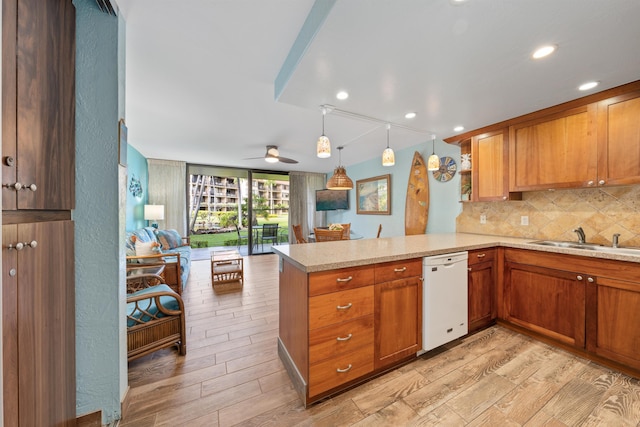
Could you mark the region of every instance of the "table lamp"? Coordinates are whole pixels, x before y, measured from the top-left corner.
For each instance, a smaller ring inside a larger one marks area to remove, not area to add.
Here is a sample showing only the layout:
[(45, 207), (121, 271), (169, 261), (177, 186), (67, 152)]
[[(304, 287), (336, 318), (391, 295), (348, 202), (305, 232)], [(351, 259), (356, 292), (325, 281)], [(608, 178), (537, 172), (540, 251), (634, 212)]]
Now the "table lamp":
[(144, 205), (144, 219), (148, 221), (152, 221), (151, 226), (157, 229), (158, 225), (157, 220), (164, 220), (164, 205)]

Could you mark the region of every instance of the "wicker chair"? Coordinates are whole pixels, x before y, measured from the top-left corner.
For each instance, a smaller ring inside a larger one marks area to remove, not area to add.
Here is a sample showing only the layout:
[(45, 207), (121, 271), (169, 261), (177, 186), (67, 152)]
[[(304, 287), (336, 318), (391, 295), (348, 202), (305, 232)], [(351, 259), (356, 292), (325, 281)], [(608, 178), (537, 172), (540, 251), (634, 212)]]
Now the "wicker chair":
[(314, 228), (315, 238), (316, 242), (320, 242), (333, 241), (342, 240), (343, 234), (343, 230), (331, 230), (318, 228)]
[[(161, 349), (177, 345), (180, 355), (186, 355), (186, 333), (184, 304), (182, 298), (165, 284), (150, 286), (137, 292), (128, 295), (127, 300), (127, 354), (128, 362)], [(148, 278), (150, 283), (163, 279), (159, 276), (150, 274)]]
[(304, 239), (301, 224), (294, 224), (292, 227), (296, 239), (296, 243), (300, 244), (303, 243), (307, 243), (306, 239)]

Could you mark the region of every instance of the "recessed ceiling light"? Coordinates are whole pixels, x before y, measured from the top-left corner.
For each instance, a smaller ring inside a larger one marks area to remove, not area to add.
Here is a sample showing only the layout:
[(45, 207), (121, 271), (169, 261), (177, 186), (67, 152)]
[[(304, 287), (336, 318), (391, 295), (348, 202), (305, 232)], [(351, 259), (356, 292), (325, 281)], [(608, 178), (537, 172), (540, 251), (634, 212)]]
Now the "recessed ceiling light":
[(336, 98), (340, 100), (344, 100), (348, 98), (349, 96), (348, 92), (344, 91), (341, 91), (336, 94)]
[(547, 45), (536, 49), (532, 55), (533, 59), (539, 59), (545, 57), (549, 55), (555, 51), (557, 47), (554, 45)]
[(414, 112), (408, 112), (410, 113), (406, 113), (405, 116), (406, 119), (411, 119), (415, 118), (417, 114)]
[(598, 86), (599, 82), (595, 81), (591, 81), (593, 82), (588, 82), (583, 84), (578, 87), (579, 90), (584, 91), (589, 90)]
[(459, 132), (465, 129), (464, 128), (463, 126), (457, 126), (452, 129), (456, 132)]

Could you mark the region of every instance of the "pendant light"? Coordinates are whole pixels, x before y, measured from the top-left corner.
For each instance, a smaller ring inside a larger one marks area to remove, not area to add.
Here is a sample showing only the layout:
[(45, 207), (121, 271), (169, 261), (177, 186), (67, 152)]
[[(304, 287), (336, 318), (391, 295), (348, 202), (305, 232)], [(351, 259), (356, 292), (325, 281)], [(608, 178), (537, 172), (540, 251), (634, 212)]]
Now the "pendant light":
[(387, 146), (382, 155), (382, 165), (385, 166), (393, 166), (395, 163), (395, 158), (393, 150), (389, 147), (389, 136), (391, 125), (387, 123)]
[(432, 135), (432, 154), (428, 159), (427, 166), (427, 170), (430, 171), (434, 171), (439, 170), (439, 158), (435, 153), (435, 135)]
[(326, 187), (330, 190), (346, 190), (353, 189), (353, 181), (347, 176), (345, 168), (341, 166), (341, 151), (344, 147), (341, 146), (337, 148), (339, 152), (339, 166), (334, 169), (334, 174), (328, 181)]
[(324, 121), (326, 113), (326, 108), (322, 108), (322, 135), (318, 138), (317, 143), (317, 157), (322, 158), (327, 158), (331, 156), (331, 149), (330, 142), (329, 138), (325, 136), (324, 131)]

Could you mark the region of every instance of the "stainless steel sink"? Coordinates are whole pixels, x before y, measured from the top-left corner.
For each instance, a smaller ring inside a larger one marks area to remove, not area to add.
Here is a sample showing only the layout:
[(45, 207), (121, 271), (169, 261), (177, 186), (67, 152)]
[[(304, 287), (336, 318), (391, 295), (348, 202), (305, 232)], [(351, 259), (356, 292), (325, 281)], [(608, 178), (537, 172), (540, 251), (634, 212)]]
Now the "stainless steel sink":
[(578, 249), (624, 255), (631, 255), (640, 256), (640, 248), (616, 248), (597, 244), (562, 241), (543, 240), (539, 241), (534, 241), (529, 243), (545, 246), (550, 246), (564, 248)]

